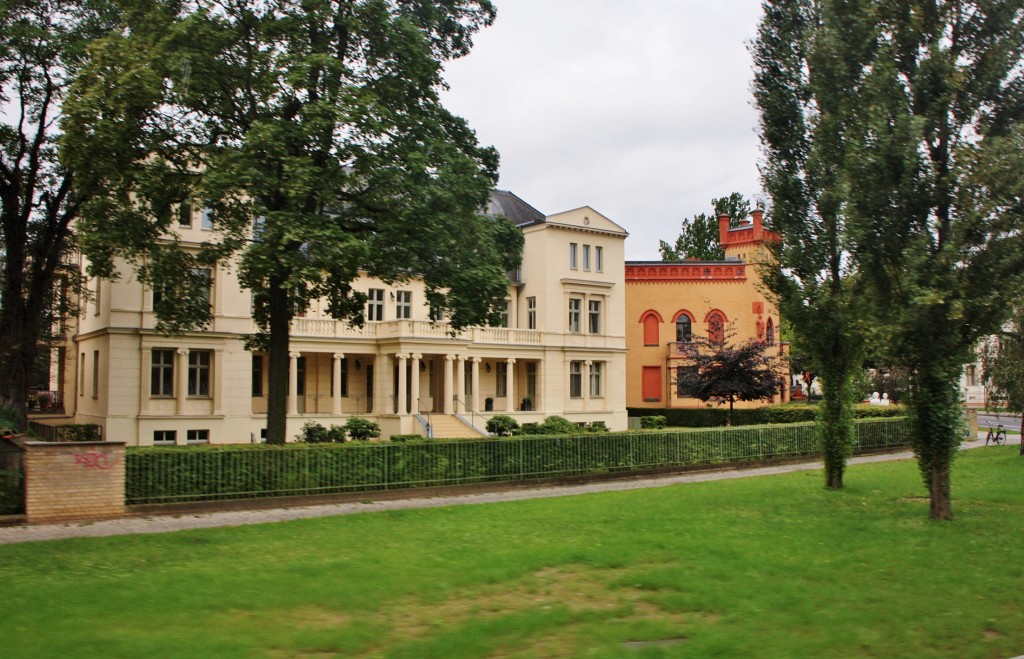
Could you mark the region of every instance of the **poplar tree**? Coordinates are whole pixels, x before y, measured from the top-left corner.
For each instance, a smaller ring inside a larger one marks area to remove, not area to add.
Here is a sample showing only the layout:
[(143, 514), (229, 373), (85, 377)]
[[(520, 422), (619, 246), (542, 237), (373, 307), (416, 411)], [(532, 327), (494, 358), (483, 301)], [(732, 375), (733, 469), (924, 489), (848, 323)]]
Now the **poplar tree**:
[[(960, 442), (959, 371), (979, 339), (999, 329), (1024, 269), (1022, 169), (1024, 165), (1022, 30), (1023, 2), (984, 0), (792, 0), (765, 3), (766, 16), (758, 41), (758, 100), (767, 150), (766, 181), (785, 242), (801, 231), (809, 253), (818, 241), (839, 246), (829, 250), (830, 273), (848, 271), (847, 286), (863, 285), (863, 297), (886, 355), (910, 374), (910, 408), (913, 420), (912, 442), (930, 498), (930, 517), (952, 519), (950, 479), (952, 459)], [(844, 317), (853, 329), (859, 313), (844, 313), (838, 278), (800, 269), (803, 257), (782, 252), (779, 260), (782, 283), (798, 274), (807, 302), (787, 309), (798, 333), (814, 327), (814, 318), (803, 320), (792, 312), (817, 307), (819, 322), (836, 304), (832, 318)], [(835, 221), (819, 222), (818, 215), (805, 213), (806, 188), (821, 189), (813, 198), (819, 211), (833, 207)], [(789, 135), (812, 116), (816, 132)], [(828, 292), (806, 286), (811, 278), (831, 283)], [(799, 201), (792, 207), (780, 206), (789, 198)]]
[(769, 245), (774, 263), (763, 269), (765, 286), (778, 296), (780, 315), (786, 319), (808, 365), (821, 380), (823, 396), (819, 409), (819, 428), (827, 488), (842, 489), (845, 467), (855, 439), (852, 406), (860, 394), (854, 382), (863, 365), (866, 346), (859, 276), (849, 256), (850, 235), (847, 216), (846, 183), (842, 169), (849, 116), (860, 76), (867, 26), (847, 14), (840, 3), (811, 0), (777, 0), (763, 3), (764, 13), (752, 51), (755, 67), (754, 98), (759, 110), (763, 151), (762, 182), (770, 201), (773, 228), (781, 234), (781, 240)]
[(1024, 169), (1024, 117), (1021, 92), (1024, 87), (1024, 3), (1020, 0), (930, 0), (883, 2), (868, 3), (876, 26), (873, 54), (858, 90), (863, 101), (857, 108), (846, 160), (855, 254), (870, 290), (869, 298), (893, 359), (910, 373), (910, 409), (913, 420), (912, 442), (930, 498), (930, 517), (951, 520), (951, 465), (961, 439), (959, 376), (981, 338), (1000, 329), (1024, 271), (1024, 192), (1019, 175)]
[[(492, 22), (495, 8), (486, 0), (267, 0), (239, 2), (196, 0), (165, 20), (110, 35), (93, 49), (93, 64), (76, 87), (65, 155), (74, 168), (107, 181), (109, 193), (84, 207), (81, 231), (92, 274), (115, 277), (119, 258), (131, 263), (144, 283), (178, 291), (159, 312), (163, 330), (177, 332), (209, 320), (209, 306), (189, 304), (189, 291), (204, 284), (188, 273), (213, 263), (237, 262), (241, 283), (252, 292), (254, 314), (259, 330), (250, 345), (268, 350), (268, 443), (284, 443), (290, 321), (314, 299), (326, 298), (331, 316), (362, 325), (366, 295), (351, 285), (362, 271), (388, 282), (422, 277), (429, 305), (445, 312), (453, 329), (496, 320), (507, 294), (508, 272), (518, 266), (523, 238), (510, 222), (481, 216), (497, 178), (498, 156), (493, 149), (480, 147), (466, 123), (443, 108), (439, 99), (443, 62), (469, 53), (474, 32)], [(206, 245), (184, 248), (174, 231), (175, 208), (191, 199), (210, 207), (212, 231)], [(86, 147), (98, 139), (111, 142), (112, 155), (98, 163), (85, 160)], [(108, 117), (127, 115), (115, 142), (98, 130)], [(127, 85), (138, 91), (111, 94)]]

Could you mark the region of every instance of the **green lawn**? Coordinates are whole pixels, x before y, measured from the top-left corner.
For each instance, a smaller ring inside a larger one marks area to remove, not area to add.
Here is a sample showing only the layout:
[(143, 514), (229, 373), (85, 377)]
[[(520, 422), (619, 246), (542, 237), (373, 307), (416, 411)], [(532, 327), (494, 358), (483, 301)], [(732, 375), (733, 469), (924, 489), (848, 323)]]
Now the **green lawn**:
[(0, 655), (7, 657), (444, 657), (1008, 657), (1024, 653), (1024, 460), (1015, 446), (973, 450), (959, 457), (954, 470), (954, 523), (927, 522), (927, 500), (914, 462), (853, 466), (844, 492), (825, 492), (818, 472), (521, 502), (365, 514), (276, 524), (164, 534), (0, 546)]

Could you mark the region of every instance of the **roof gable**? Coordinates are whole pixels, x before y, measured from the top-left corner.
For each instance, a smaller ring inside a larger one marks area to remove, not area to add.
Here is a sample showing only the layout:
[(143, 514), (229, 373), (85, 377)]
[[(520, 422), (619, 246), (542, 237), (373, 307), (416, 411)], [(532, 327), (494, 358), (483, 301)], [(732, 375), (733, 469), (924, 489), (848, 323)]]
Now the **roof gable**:
[(586, 230), (592, 230), (618, 234), (625, 236), (629, 234), (625, 229), (591, 207), (585, 206), (576, 209), (550, 215), (546, 219), (546, 223)]

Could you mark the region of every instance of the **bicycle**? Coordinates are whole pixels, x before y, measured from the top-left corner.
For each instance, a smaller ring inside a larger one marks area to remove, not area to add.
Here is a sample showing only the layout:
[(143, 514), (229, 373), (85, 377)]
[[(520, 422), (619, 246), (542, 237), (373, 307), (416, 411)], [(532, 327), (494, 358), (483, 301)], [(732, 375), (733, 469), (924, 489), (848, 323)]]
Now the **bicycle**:
[(990, 425), (986, 438), (985, 445), (987, 446), (990, 441), (995, 445), (1003, 445), (1007, 440), (1006, 432), (1003, 426), (1000, 424), (994, 428)]

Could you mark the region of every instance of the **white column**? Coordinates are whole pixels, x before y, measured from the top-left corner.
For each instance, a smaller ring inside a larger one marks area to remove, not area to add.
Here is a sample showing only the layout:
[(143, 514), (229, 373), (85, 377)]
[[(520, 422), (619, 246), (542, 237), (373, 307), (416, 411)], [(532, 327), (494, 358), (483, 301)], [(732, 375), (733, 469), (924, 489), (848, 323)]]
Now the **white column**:
[(341, 415), (341, 364), (344, 357), (344, 353), (333, 353), (333, 369), (332, 373), (333, 385), (332, 410), (333, 415)]
[(188, 363), (190, 350), (187, 348), (180, 348), (177, 350), (178, 360), (176, 402), (177, 415), (185, 413), (188, 385)]
[(401, 415), (408, 415), (408, 409), (406, 393), (407, 391), (407, 363), (408, 355), (398, 354), (395, 357), (397, 361), (398, 369), (398, 374), (397, 413)]
[(445, 356), (444, 377), (444, 389), (443, 412), (448, 415), (453, 414), (454, 385), (453, 370), (453, 364), (457, 356), (450, 354)]
[(375, 369), (374, 381), (373, 404), (373, 414), (383, 414), (389, 411), (387, 401), (390, 400), (391, 377), (389, 373), (390, 365), (390, 358), (385, 354), (378, 354), (375, 359), (373, 368)]
[(513, 388), (514, 378), (514, 372), (516, 359), (510, 357), (507, 361), (505, 384), (506, 398), (505, 411), (510, 413), (514, 411), (514, 401), (515, 393)]
[[(456, 383), (455, 398), (463, 399), (463, 412), (468, 411), (468, 404), (465, 400), (465, 370), (466, 356), (459, 356), (455, 366), (456, 370)], [(458, 408), (456, 405), (455, 413), (460, 413)]]
[(472, 408), (474, 412), (481, 412), (481, 407), (482, 397), (480, 394), (480, 368), (481, 358), (475, 356), (472, 360), (471, 380), (473, 396), (473, 401)]
[(420, 353), (414, 353), (410, 355), (411, 359), (410, 374), (411, 379), (410, 386), (410, 393), (411, 413), (418, 414), (420, 410), (419, 402), (420, 390), (420, 367), (422, 356)]
[(297, 362), (302, 353), (296, 352), (289, 352), (289, 384), (287, 408), (287, 414), (292, 415), (297, 414), (297, 395), (298, 383)]

